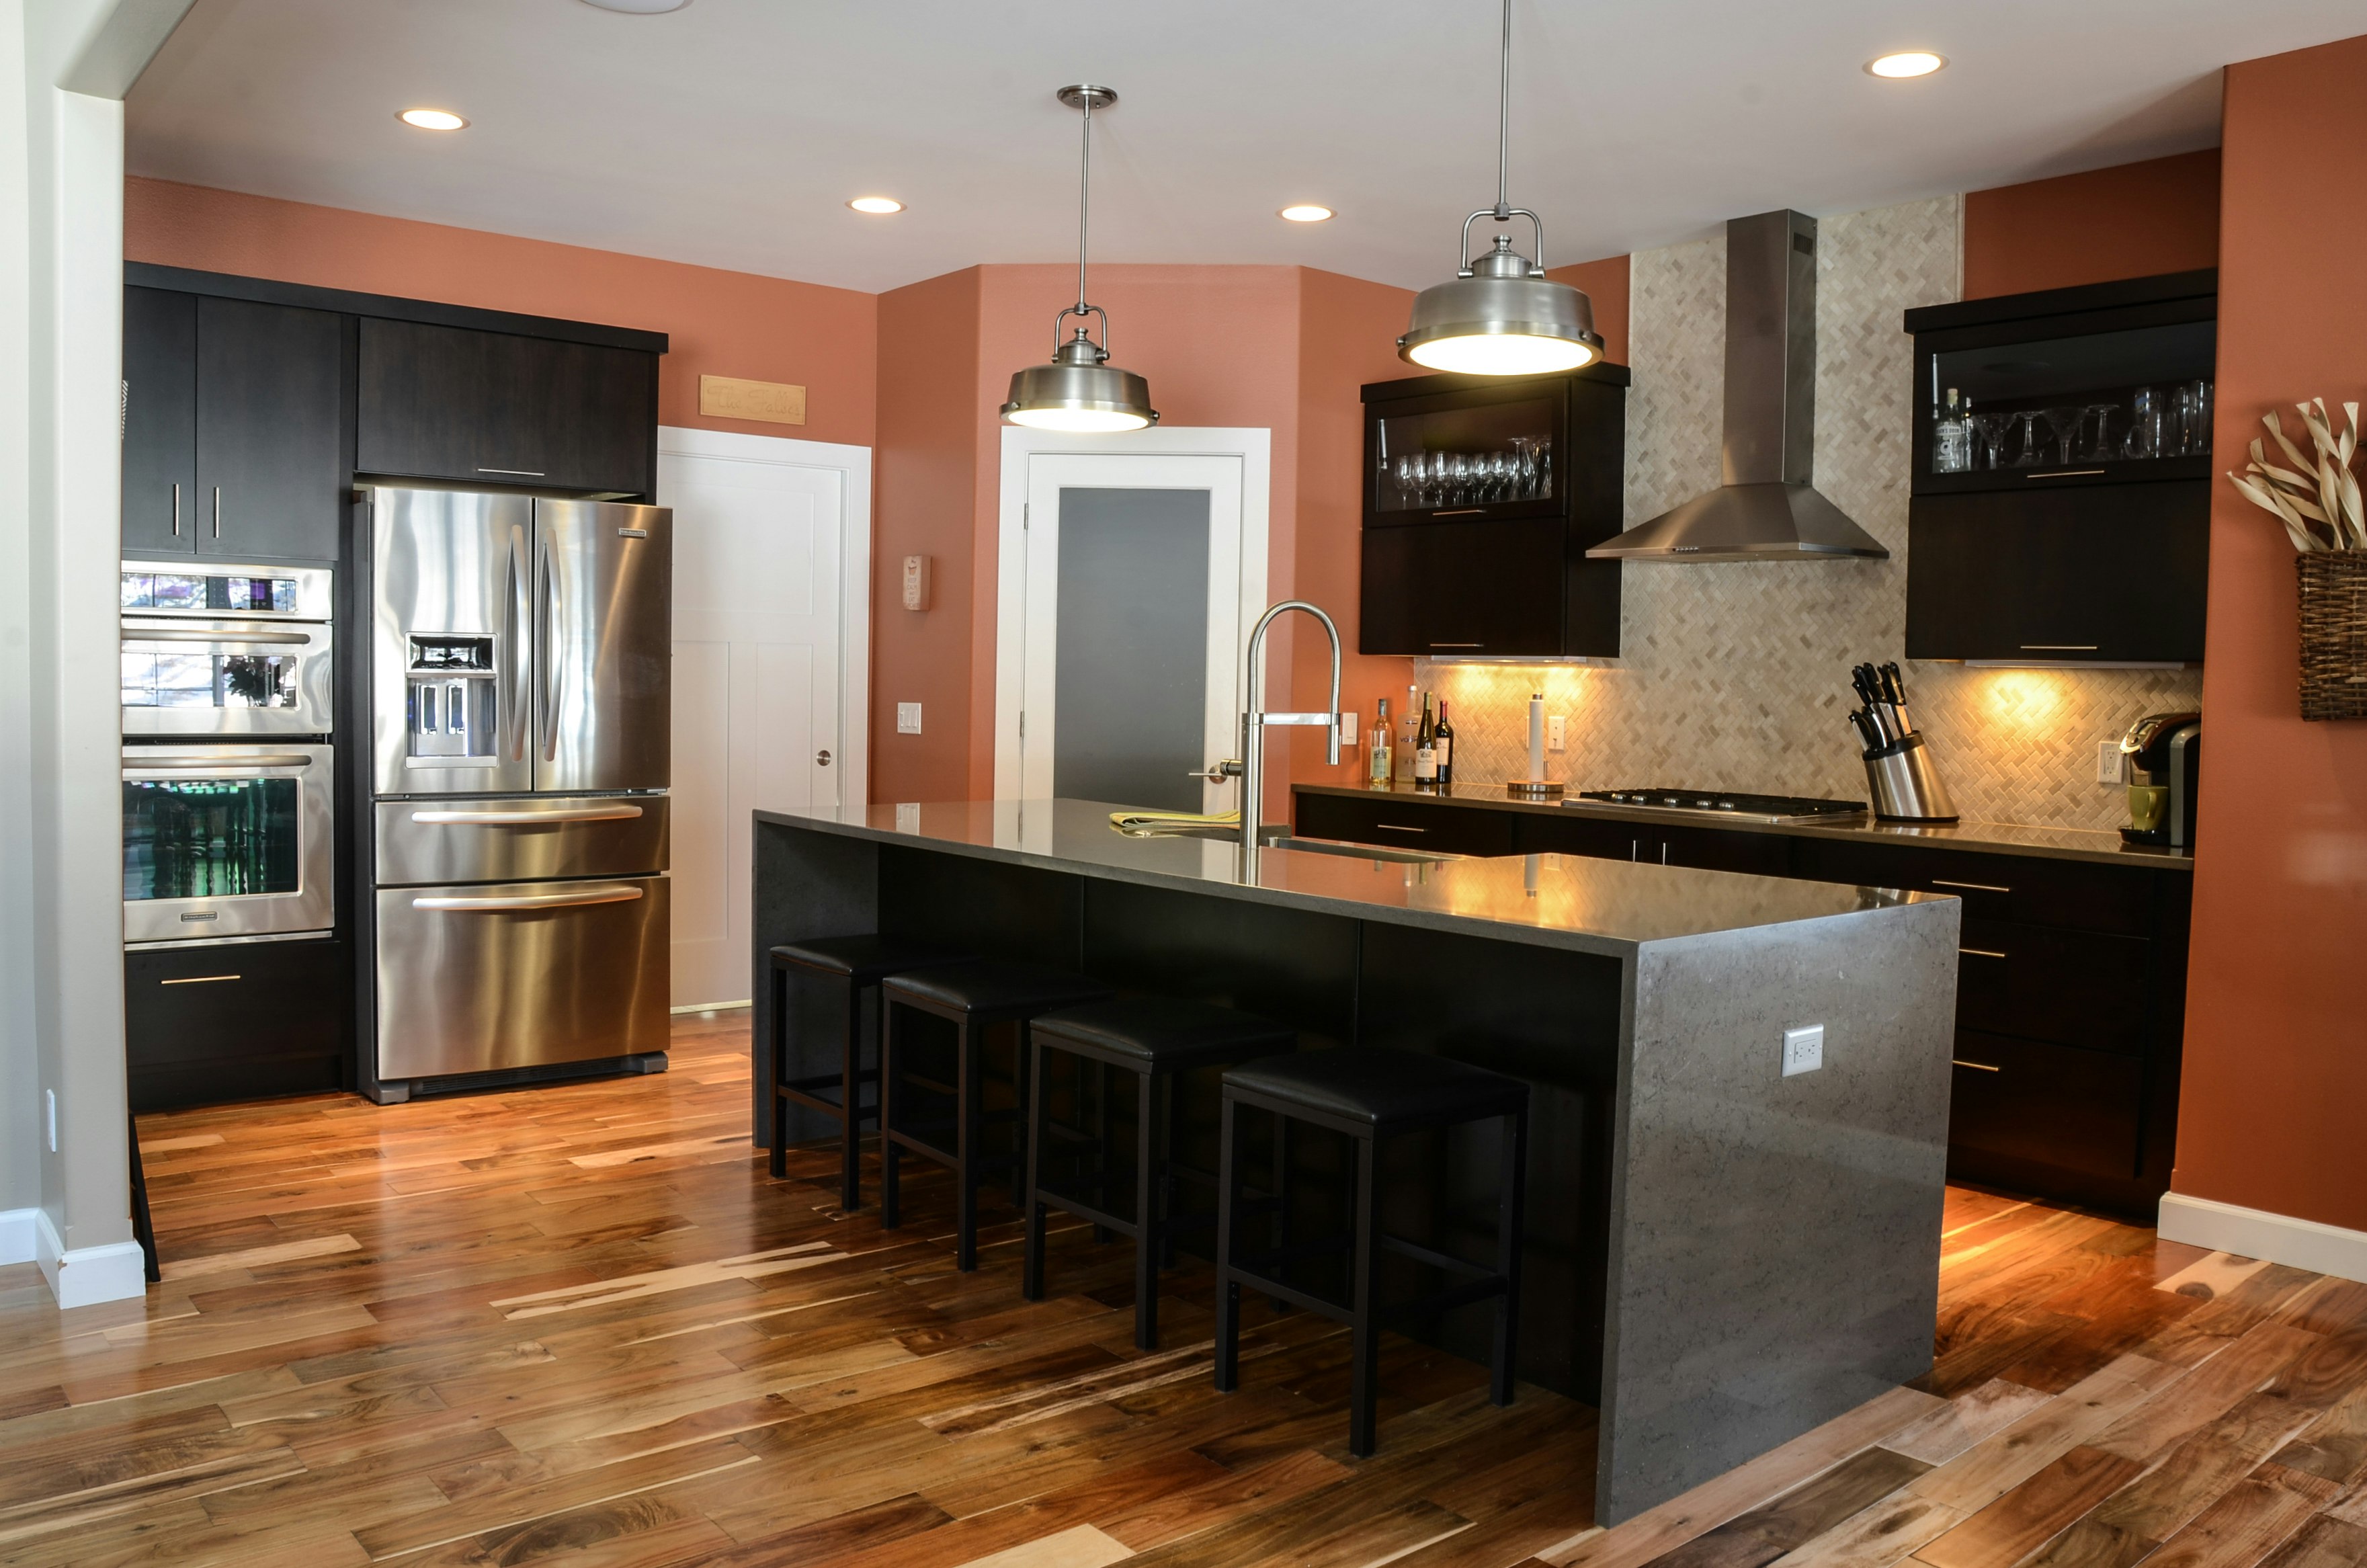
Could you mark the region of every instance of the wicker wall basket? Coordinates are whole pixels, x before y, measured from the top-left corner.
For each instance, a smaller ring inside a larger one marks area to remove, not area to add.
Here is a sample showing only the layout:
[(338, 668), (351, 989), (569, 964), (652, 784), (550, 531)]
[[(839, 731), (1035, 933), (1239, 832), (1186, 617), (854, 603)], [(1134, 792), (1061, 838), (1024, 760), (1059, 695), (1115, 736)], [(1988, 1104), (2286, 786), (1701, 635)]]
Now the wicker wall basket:
[(2300, 709), (2303, 720), (2367, 719), (2367, 551), (2316, 551), (2297, 555), (2299, 585)]

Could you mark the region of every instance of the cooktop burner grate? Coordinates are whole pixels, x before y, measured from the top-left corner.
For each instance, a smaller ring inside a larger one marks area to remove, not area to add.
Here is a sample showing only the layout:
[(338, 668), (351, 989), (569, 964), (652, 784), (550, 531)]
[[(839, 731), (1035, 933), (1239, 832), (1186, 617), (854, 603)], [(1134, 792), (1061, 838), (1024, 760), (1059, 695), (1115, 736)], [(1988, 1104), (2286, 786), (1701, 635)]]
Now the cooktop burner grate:
[(1813, 822), (1858, 816), (1867, 812), (1865, 802), (1656, 786), (1648, 789), (1581, 791), (1576, 800), (1591, 803), (1659, 812), (1674, 812), (1783, 823)]

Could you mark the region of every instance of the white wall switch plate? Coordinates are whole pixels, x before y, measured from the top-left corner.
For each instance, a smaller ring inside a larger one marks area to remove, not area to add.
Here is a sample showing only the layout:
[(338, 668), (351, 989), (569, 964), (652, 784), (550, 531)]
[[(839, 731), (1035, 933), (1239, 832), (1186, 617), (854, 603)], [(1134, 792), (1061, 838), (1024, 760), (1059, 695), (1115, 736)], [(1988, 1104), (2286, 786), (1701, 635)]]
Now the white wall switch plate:
[(897, 733), (904, 734), (922, 734), (922, 704), (917, 702), (898, 702), (897, 707)]
[(1821, 1025), (1787, 1028), (1784, 1032), (1783, 1075), (1786, 1077), (1818, 1070), (1821, 1067), (1825, 1028)]
[(2099, 742), (2097, 766), (2097, 781), (2101, 784), (2112, 785), (2126, 783), (2125, 765), (2127, 760), (2121, 751), (2117, 741)]
[(1356, 745), (1358, 732), (1358, 715), (1356, 710), (1342, 710), (1338, 717), (1341, 745), (1344, 747)]
[(1547, 749), (1551, 752), (1558, 753), (1565, 751), (1566, 733), (1566, 715), (1549, 715), (1546, 720), (1547, 736)]

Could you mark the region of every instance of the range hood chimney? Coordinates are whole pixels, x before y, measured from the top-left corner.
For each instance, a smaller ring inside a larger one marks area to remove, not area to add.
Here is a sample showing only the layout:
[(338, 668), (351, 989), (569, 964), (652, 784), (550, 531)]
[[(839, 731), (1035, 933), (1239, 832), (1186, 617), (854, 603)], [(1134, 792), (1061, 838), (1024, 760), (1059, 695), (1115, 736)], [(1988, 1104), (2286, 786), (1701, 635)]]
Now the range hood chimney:
[(1588, 551), (1589, 558), (1676, 562), (1811, 561), (1888, 558), (1889, 551), (1813, 487), (1817, 222), (1800, 212), (1784, 210), (1728, 222), (1722, 485)]

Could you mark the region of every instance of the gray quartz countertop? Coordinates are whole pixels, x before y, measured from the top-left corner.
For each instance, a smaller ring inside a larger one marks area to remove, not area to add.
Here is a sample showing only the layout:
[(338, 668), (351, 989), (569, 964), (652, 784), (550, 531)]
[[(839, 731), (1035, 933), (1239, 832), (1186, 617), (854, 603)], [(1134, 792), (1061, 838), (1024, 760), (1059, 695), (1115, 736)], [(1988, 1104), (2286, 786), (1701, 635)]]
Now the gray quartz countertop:
[(1109, 825), (1110, 803), (1061, 799), (877, 804), (807, 813), (755, 812), (756, 822), (1082, 874), (1543, 945), (1623, 956), (1646, 944), (1894, 909), (1940, 900), (1938, 895), (1563, 856), (1541, 856), (1414, 863), (1265, 847), (1246, 866), (1238, 843), (1197, 837), (1128, 837)]
[(1398, 785), (1376, 790), (1367, 786), (1297, 783), (1296, 791), (1350, 797), (1382, 795), (1457, 805), (1557, 816), (1580, 815), (1624, 822), (1646, 821), (1734, 832), (1761, 833), (1858, 842), (1886, 843), (2191, 872), (2194, 861), (2190, 851), (2125, 844), (2116, 832), (1965, 821), (1954, 825), (1924, 825), (1879, 822), (1868, 815), (1834, 824), (1786, 824), (1697, 812), (1659, 812), (1576, 801), (1569, 804), (1512, 800), (1501, 784), (1457, 784), (1444, 794)]

